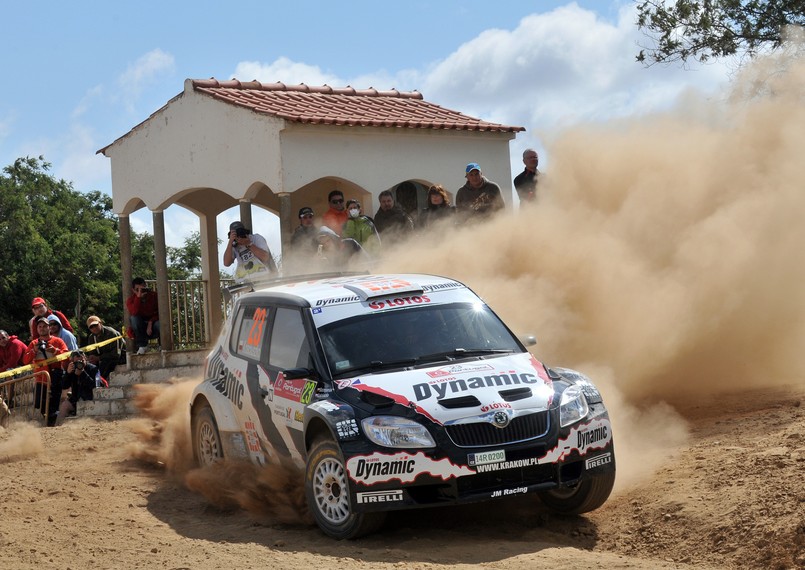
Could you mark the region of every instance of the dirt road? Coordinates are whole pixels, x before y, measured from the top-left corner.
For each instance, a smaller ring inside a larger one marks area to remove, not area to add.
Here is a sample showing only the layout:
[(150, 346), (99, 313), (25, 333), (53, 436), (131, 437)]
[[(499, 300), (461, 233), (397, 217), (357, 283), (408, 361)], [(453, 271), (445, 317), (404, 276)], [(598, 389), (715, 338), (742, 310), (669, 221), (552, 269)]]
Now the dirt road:
[[(143, 434), (168, 434), (163, 420), (96, 421), (79, 417), (51, 430), (20, 425), (0, 431), (0, 473), (5, 497), (0, 509), (0, 543), (3, 568), (117, 568), (393, 568), (397, 569), (494, 568), (513, 570), (543, 566), (554, 568), (804, 568), (805, 562), (805, 392), (802, 386), (768, 393), (750, 392), (717, 399), (683, 411), (691, 437), (682, 449), (668, 451), (667, 460), (647, 479), (618, 491), (602, 509), (583, 517), (561, 518), (548, 514), (533, 497), (525, 497), (458, 508), (433, 509), (393, 514), (379, 533), (356, 541), (334, 542), (305, 521), (304, 512), (295, 517), (271, 508), (221, 510), (186, 485), (180, 469), (172, 473), (158, 460), (160, 451), (150, 454)], [(294, 505), (293, 489), (262, 487), (249, 490), (251, 504), (261, 503), (260, 491), (288, 496), (285, 506)], [(231, 494), (239, 484), (213, 477), (206, 480), (208, 494)], [(182, 461), (186, 450), (181, 437), (169, 443), (178, 454), (166, 462)]]

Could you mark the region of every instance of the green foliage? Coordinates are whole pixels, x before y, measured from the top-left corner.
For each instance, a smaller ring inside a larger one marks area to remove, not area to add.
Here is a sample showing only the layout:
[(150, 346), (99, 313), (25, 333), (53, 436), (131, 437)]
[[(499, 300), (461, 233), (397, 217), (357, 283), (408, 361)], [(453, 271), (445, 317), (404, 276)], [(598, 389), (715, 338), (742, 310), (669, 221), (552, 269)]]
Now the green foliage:
[(168, 266), (168, 279), (174, 280), (201, 279), (201, 247), (200, 232), (196, 231), (190, 234), (184, 241), (184, 247), (180, 248), (167, 247)]
[(51, 307), (66, 314), (75, 328), (78, 323), (75, 315), (80, 296), (82, 307), (93, 306), (103, 318), (110, 317), (110, 323), (120, 320), (122, 302), (119, 294), (120, 270), (117, 233), (117, 218), (113, 215), (111, 198), (99, 192), (80, 193), (73, 189), (71, 183), (53, 178), (48, 172), (50, 165), (42, 158), (19, 158), (0, 175), (0, 241), (6, 246), (0, 250), (0, 265), (3, 269), (0, 279), (0, 293), (4, 301), (0, 309), (0, 326), (26, 340), (29, 336), (27, 323), (31, 316), (31, 299), (38, 296), (45, 298)]
[[(44, 297), (51, 308), (62, 311), (69, 319), (81, 340), (86, 334), (85, 320), (91, 313), (99, 316), (109, 325), (120, 330), (123, 312), (118, 225), (110, 196), (97, 191), (83, 193), (74, 190), (71, 183), (56, 179), (49, 173), (50, 165), (42, 158), (19, 158), (0, 175), (0, 243), (5, 244), (0, 250), (0, 327), (26, 341), (29, 337), (28, 320), (32, 317), (31, 300), (35, 297)], [(200, 271), (201, 246), (199, 233), (187, 237), (184, 248), (168, 248), (169, 279), (187, 279), (196, 277)], [(132, 275), (155, 279), (154, 247), (153, 235), (132, 232)]]
[(637, 24), (654, 46), (641, 49), (636, 60), (647, 65), (655, 63), (685, 62), (689, 59), (705, 62), (712, 58), (739, 55), (752, 57), (763, 49), (779, 49), (784, 43), (784, 28), (788, 25), (805, 25), (805, 0), (678, 0), (671, 2), (660, 0), (639, 1)]

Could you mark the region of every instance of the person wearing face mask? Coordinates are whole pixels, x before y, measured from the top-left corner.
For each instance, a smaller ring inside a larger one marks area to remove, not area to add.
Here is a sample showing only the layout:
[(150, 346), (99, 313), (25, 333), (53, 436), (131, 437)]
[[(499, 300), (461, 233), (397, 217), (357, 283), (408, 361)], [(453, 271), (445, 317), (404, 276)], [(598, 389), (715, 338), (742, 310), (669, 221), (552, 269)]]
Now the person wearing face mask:
[(379, 251), (381, 243), (380, 238), (373, 222), (369, 217), (362, 214), (361, 205), (356, 199), (351, 199), (346, 202), (346, 208), (349, 216), (343, 227), (342, 238), (351, 238), (358, 242), (365, 251), (372, 256), (375, 256)]

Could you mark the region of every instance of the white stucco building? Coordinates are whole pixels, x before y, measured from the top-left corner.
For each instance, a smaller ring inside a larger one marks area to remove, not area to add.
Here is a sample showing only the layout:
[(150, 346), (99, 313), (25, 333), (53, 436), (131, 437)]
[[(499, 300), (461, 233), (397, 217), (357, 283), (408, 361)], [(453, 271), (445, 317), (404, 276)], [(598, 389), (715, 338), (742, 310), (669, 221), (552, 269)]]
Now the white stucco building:
[[(202, 274), (209, 287), (210, 322), (221, 322), (218, 238), (226, 235), (228, 228), (217, 229), (215, 216), (240, 203), (241, 220), (250, 228), (252, 204), (277, 214), (284, 244), (298, 223), (296, 213), (303, 206), (311, 206), (319, 217), (327, 208), (327, 195), (333, 188), (361, 201), (367, 214), (376, 211), (378, 194), (410, 181), (417, 188), (416, 196), (396, 197), (408, 209), (424, 207), (428, 185), (441, 183), (453, 193), (462, 183), (466, 163), (479, 162), (486, 177), (499, 182), (508, 207), (512, 202), (509, 142), (524, 128), (486, 122), (425, 101), (420, 93), (272, 83), (187, 79), (182, 92), (122, 137), (98, 151), (111, 159), (113, 207), (120, 220), (124, 292), (129, 290), (131, 257), (129, 215), (145, 206), (153, 213), (158, 290), (167, 292), (165, 254), (163, 210), (175, 203), (198, 215), (202, 249)], [(162, 323), (170, 317), (167, 299), (160, 303)], [(173, 347), (163, 333), (163, 349)]]

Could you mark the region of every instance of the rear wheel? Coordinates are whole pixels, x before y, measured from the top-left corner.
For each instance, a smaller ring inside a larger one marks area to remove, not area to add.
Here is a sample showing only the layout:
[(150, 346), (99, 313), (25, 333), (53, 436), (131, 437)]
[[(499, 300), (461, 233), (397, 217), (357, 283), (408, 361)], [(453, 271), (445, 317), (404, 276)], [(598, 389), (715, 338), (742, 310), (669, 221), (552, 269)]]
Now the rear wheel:
[(224, 458), (222, 443), (214, 415), (209, 405), (205, 404), (197, 410), (193, 412), (191, 423), (192, 429), (192, 438), (194, 457), (197, 464), (201, 467), (209, 466), (220, 461)]
[(352, 513), (350, 503), (348, 473), (339, 449), (336, 443), (329, 439), (319, 439), (314, 443), (309, 452), (306, 468), (306, 493), (308, 504), (319, 527), (328, 535), (337, 539), (351, 539), (373, 532), (381, 526), (385, 519), (386, 513)]
[(611, 493), (615, 479), (615, 471), (593, 477), (589, 477), (570, 487), (560, 487), (539, 493), (539, 497), (546, 506), (553, 511), (561, 514), (570, 515), (582, 514), (596, 509), (603, 505)]

